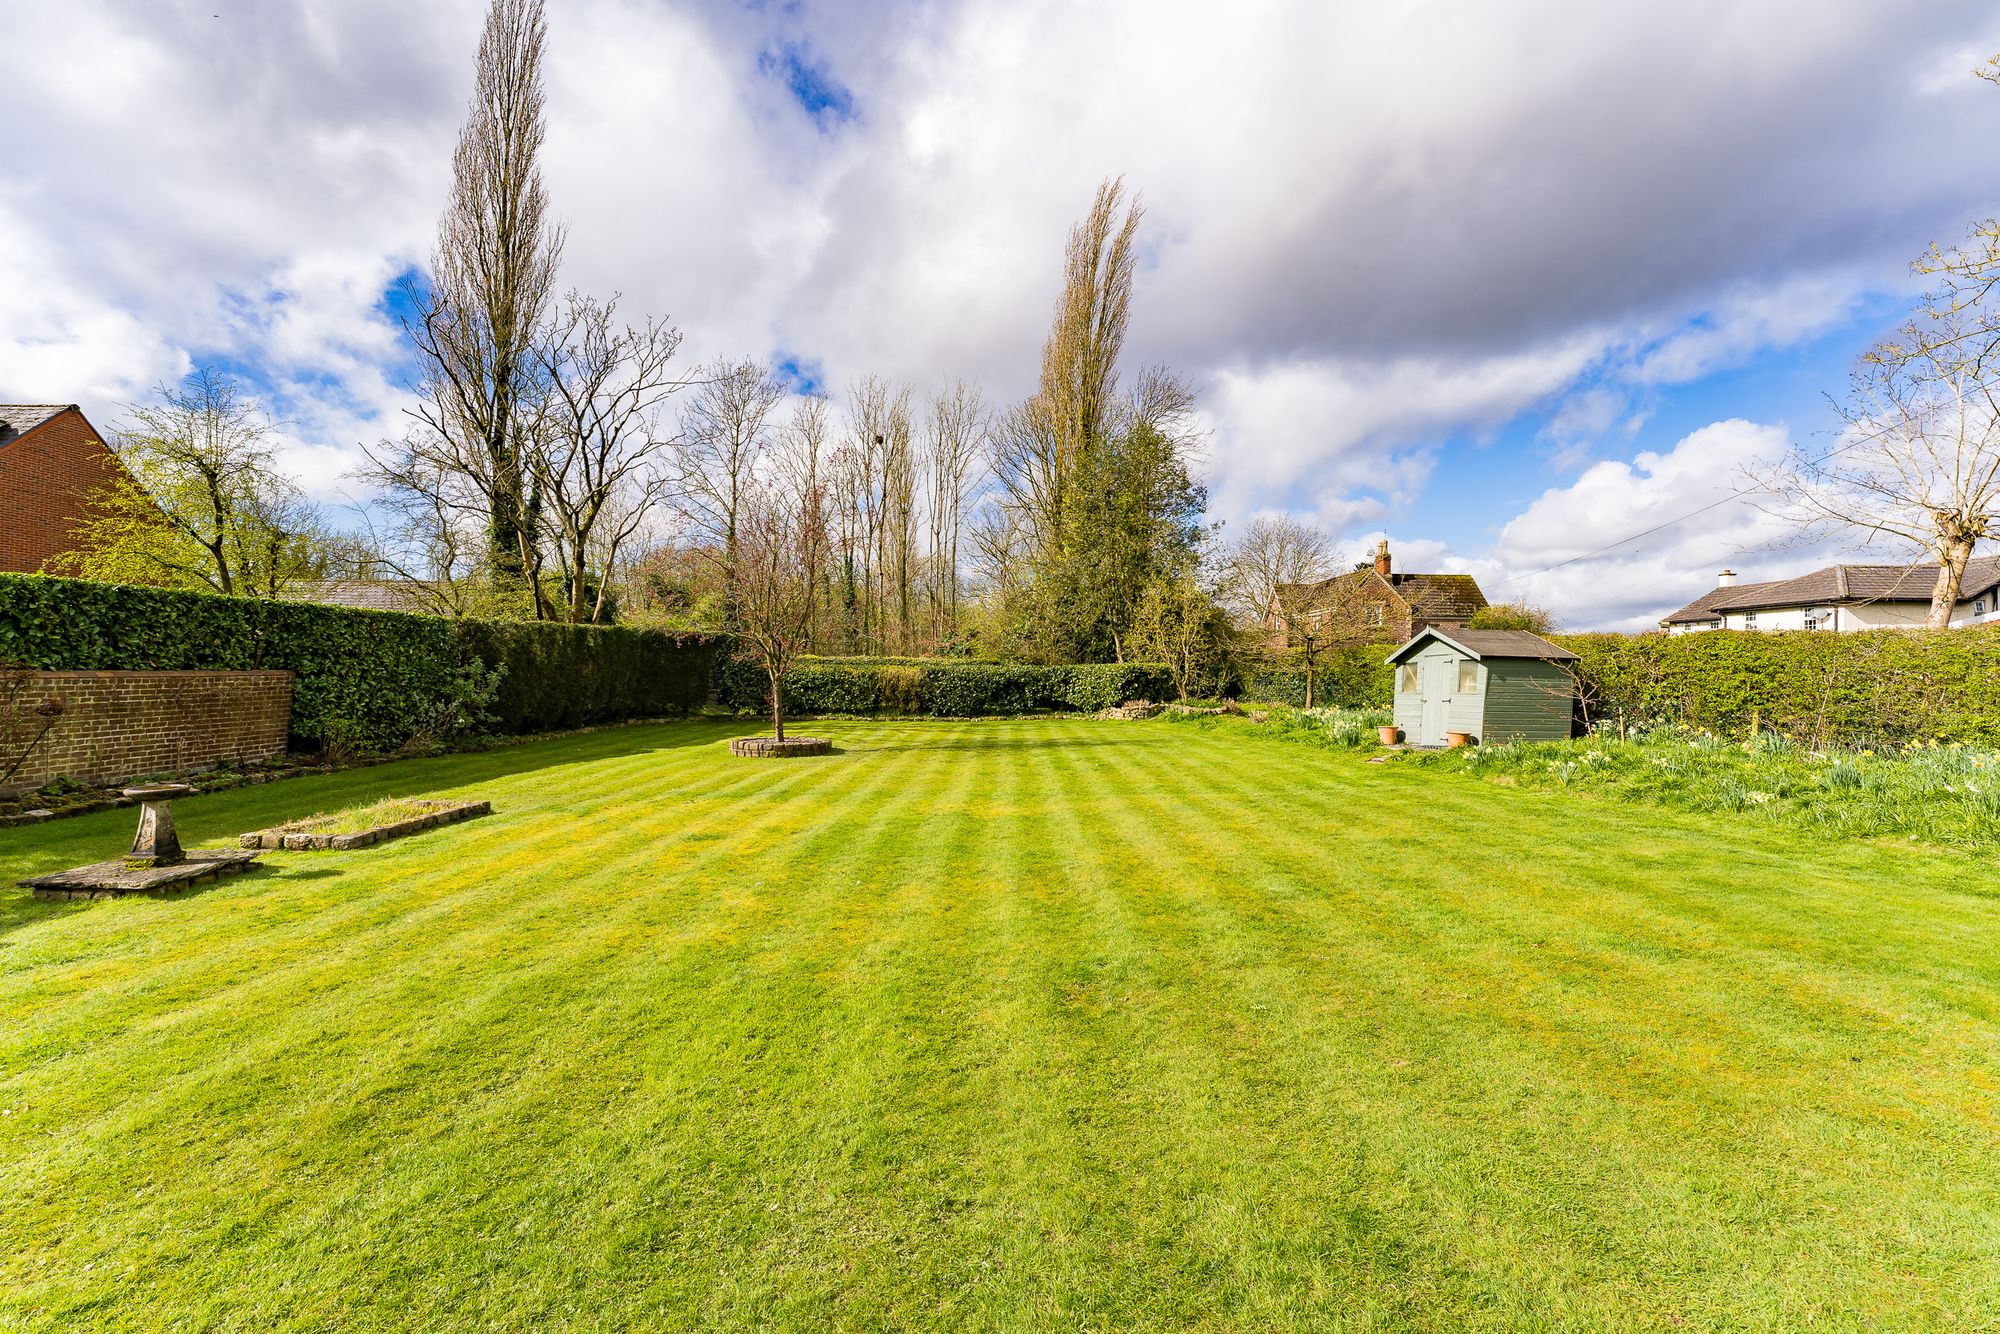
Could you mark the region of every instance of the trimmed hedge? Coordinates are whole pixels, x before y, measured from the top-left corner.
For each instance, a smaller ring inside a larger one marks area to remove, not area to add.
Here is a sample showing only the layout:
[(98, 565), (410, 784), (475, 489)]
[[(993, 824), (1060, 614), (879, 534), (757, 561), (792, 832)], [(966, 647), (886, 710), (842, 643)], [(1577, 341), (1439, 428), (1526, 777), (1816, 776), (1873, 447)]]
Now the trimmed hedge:
[[(1095, 712), (1134, 699), (1164, 700), (1175, 693), (1169, 669), (1156, 664), (1084, 664), (1051, 666), (970, 662), (953, 659), (850, 659), (814, 658), (798, 661), (785, 676), (786, 711), (801, 714), (893, 714), (964, 717), (1060, 711)], [(722, 703), (745, 712), (767, 709), (767, 681), (760, 667), (732, 657), (718, 668), (718, 693)]]
[(455, 633), (460, 659), (506, 668), (493, 708), (502, 730), (515, 733), (562, 729), (624, 719), (689, 713), (708, 701), (716, 656), (726, 642), (721, 637), (620, 627), (582, 626), (555, 623), (454, 621), (447, 623)]
[[(1383, 708), (1392, 704), (1393, 670), (1383, 662), (1395, 644), (1371, 644), (1325, 650), (1316, 655), (1314, 678), (1314, 705), (1353, 708)], [(1301, 655), (1292, 652), (1250, 673), (1244, 683), (1243, 694), (1246, 699), (1302, 707), (1305, 700), (1305, 669)]]
[(474, 660), (507, 668), (492, 708), (503, 731), (522, 733), (685, 711), (705, 701), (719, 641), (715, 637), (545, 623), (490, 623), (26, 575), (0, 575), (0, 659), (43, 670), (288, 670), (294, 673), (292, 735), (302, 747), (318, 746), (334, 727), (370, 749), (390, 749), (411, 738), (416, 718), (451, 698), (460, 669)]
[(1780, 731), (1811, 745), (1901, 744), (1922, 740), (2000, 745), (2000, 626), (1938, 631), (1892, 630), (1844, 633), (1715, 631), (1680, 635), (1577, 634), (1551, 637), (1581, 656), (1578, 673), (1590, 719), (1635, 723), (1661, 719), (1728, 736), (1746, 735), (1752, 727)]

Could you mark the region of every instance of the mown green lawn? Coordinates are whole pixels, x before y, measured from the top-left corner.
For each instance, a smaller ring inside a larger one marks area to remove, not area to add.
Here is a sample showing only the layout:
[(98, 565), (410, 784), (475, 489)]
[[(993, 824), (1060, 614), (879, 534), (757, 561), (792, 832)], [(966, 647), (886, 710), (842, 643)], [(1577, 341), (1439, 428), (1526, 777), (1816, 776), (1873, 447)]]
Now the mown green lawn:
[[(2000, 908), (1991, 862), (1972, 855), (1829, 841), (1568, 795), (1511, 790), (1258, 737), (1251, 726), (1039, 720), (820, 724), (842, 750), (824, 761), (732, 761), (719, 722), (636, 728), (215, 794), (176, 807), (191, 842), (390, 794), (490, 796), (495, 815), (356, 853), (266, 854), (271, 869), (181, 898), (53, 905), (0, 891), (0, 1326), (265, 1329), (1964, 1328), (2000, 1325)], [(119, 851), (130, 813), (0, 831), (0, 876), (12, 879)]]

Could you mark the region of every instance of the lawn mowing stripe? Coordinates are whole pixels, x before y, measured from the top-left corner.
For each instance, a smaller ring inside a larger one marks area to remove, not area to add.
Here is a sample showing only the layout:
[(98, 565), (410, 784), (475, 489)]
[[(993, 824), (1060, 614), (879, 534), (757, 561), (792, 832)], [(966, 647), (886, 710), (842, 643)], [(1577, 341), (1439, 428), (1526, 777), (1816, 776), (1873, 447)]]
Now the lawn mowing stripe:
[[(1175, 910), (1162, 916), (1163, 927), (1184, 936), (1189, 948), (1206, 959), (1192, 968), (1209, 985), (1234, 993), (1232, 1002), (1195, 1013), (1215, 1016), (1217, 1037), (1251, 1059), (1254, 1070), (1243, 1072), (1244, 1087), (1258, 1095), (1252, 1105), (1288, 1101), (1303, 1124), (1343, 1140), (1375, 1119), (1377, 1111), (1367, 1100), (1337, 1099), (1335, 1120), (1318, 1111), (1318, 1086), (1327, 1082), (1326, 1045), (1347, 1053), (1336, 1063), (1378, 1068), (1391, 1080), (1389, 1054), (1379, 1053), (1380, 1029), (1393, 1027), (1397, 1015), (1385, 1013), (1368, 1029), (1356, 1034), (1345, 1017), (1330, 1024), (1310, 1022), (1325, 994), (1300, 991), (1286, 961), (1270, 959), (1263, 938), (1271, 926), (1264, 885), (1271, 872), (1252, 851), (1240, 859), (1236, 875), (1224, 880), (1213, 875), (1177, 878), (1175, 888), (1195, 882), (1221, 891), (1197, 895), (1180, 889)], [(1380, 1159), (1379, 1140), (1385, 1128), (1376, 1124), (1368, 1133), (1379, 1147), (1357, 1161), (1359, 1195), (1344, 1202), (1338, 1191), (1323, 1202), (1322, 1214), (1336, 1219), (1360, 1205), (1372, 1231), (1393, 1230), (1392, 1253), (1403, 1255), (1422, 1272), (1383, 1275), (1406, 1284), (1415, 1280), (1454, 1289), (1458, 1302), (1489, 1298), (1479, 1277), (1446, 1260), (1431, 1240), (1365, 1208), (1368, 1161)], [(1239, 777), (1230, 765), (1201, 763), (1203, 784), (1188, 783), (1176, 795), (1184, 801), (1202, 801), (1209, 781), (1219, 784)], [(1138, 802), (1158, 806), (1157, 790), (1139, 786)], [(1296, 1209), (1297, 1199), (1269, 1202), (1284, 1215)], [(1167, 835), (1187, 843), (1185, 821)], [(1313, 1049), (1315, 1058), (1302, 1064), (1295, 1053)], [(1366, 989), (1370, 982), (1364, 970), (1355, 979)]]
[[(544, 906), (538, 900), (511, 902), (487, 896), (478, 906), (483, 910), (462, 924), (459, 932), (440, 936), (434, 921), (424, 920), (441, 906), (434, 900), (413, 899), (399, 887), (391, 891), (392, 907), (399, 904), (402, 911), (378, 925), (388, 928), (421, 927), (432, 946), (461, 943), (467, 933), (485, 938), (518, 918), (523, 910), (534, 911)], [(478, 859), (479, 847), (464, 849), (470, 869), (460, 871), (458, 879), (440, 878), (448, 889), (464, 883), (470, 892), (490, 891), (490, 864)], [(395, 945), (399, 939), (379, 931), (374, 936), (358, 936), (351, 932), (341, 939), (349, 953)], [(512, 845), (519, 841), (519, 834), (502, 829), (489, 832), (486, 842)], [(301, 980), (281, 972), (253, 979), (249, 985), (268, 985)], [(301, 955), (296, 966), (320, 968), (329, 964), (326, 954)], [(734, 823), (735, 813), (719, 807), (704, 823)], [(528, 848), (561, 840), (561, 829), (552, 827)], [(626, 837), (633, 844), (651, 843), (653, 836), (642, 828)], [(703, 857), (721, 856), (729, 850), (724, 844)], [(494, 905), (507, 902), (512, 911), (497, 912)], [(213, 1003), (229, 1000), (229, 996), (207, 998)], [(464, 900), (469, 894), (453, 895), (453, 902)], [(691, 826), (698, 832), (702, 825)]]
[[(1742, 956), (1745, 966), (1738, 970), (1762, 991), (1747, 1005), (1738, 980), (1719, 990), (1706, 989), (1684, 997), (1677, 1011), (1685, 1027), (1715, 1033), (1733, 1029), (1770, 1046), (1788, 1045), (1799, 1053), (1818, 1050), (1824, 1042), (1811, 1040), (1814, 1029), (1825, 1029), (1828, 1006), (1854, 1010), (1858, 988), (1866, 987), (1872, 996), (1854, 1013), (1870, 1027), (1872, 1047), (1905, 1040), (1912, 1023), (1906, 1000), (1895, 1008), (1870, 972), (1836, 968), (1831, 975), (1846, 984), (1845, 991), (1830, 987), (1827, 967), (1808, 968), (1799, 958), (1762, 949), (1752, 953), (1722, 938), (1702, 942), (1707, 959), (1684, 958), (1681, 950), (1664, 959), (1646, 957), (1657, 934), (1686, 935), (1685, 929), (1661, 913), (1657, 883), (1626, 881), (1617, 886), (1617, 913), (1598, 911), (1587, 950), (1570, 949), (1532, 956), (1554, 968), (1566, 968), (1561, 986), (1613, 967), (1633, 978), (1643, 991), (1657, 992), (1664, 981), (1690, 978), (1698, 982), (1716, 972), (1715, 963)], [(1484, 934), (1512, 934), (1524, 945), (1561, 927), (1560, 913), (1576, 905), (1555, 902), (1552, 896), (1515, 892), (1506, 897), (1507, 914), (1494, 912), (1495, 896), (1473, 893), (1461, 896), (1452, 910), (1475, 916)], [(1501, 866), (1533, 864), (1532, 849), (1523, 847), (1516, 857), (1499, 848), (1494, 859)], [(1242, 806), (1266, 801), (1265, 794), (1241, 790), (1230, 793), (1232, 804)], [(1599, 1016), (1579, 1025), (1583, 1041), (1610, 1016)], [(1601, 872), (1591, 880), (1600, 901), (1612, 887)], [(1836, 1030), (1851, 1041), (1855, 1034), (1851, 1020)], [(1812, 980), (1812, 993), (1800, 996), (1801, 975)], [(1289, 838), (1290, 830), (1276, 830), (1274, 840)], [(1708, 1081), (1715, 1072), (1703, 1068), (1698, 1077)], [(1699, 1001), (1699, 1014), (1688, 1015), (1688, 1006)], [(1508, 969), (1517, 976), (1522, 966), (1515, 960)], [(1533, 913), (1524, 928), (1517, 919)]]
[[(1393, 971), (1391, 967), (1390, 970), (1384, 970), (1384, 976), (1401, 976), (1398, 974), (1398, 970), (1394, 970)], [(1489, 1064), (1492, 1059), (1489, 1054), (1485, 1057)], [(1358, 812), (1350, 812), (1350, 814), (1358, 814)]]
[[(828, 979), (824, 1031), (832, 1037), (814, 1053), (822, 1089), (802, 1123), (810, 1146), (790, 1191), (819, 1196), (802, 1221), (845, 1238), (828, 1258), (854, 1273), (909, 1271), (916, 1243), (953, 1215), (955, 1152), (938, 1150), (930, 1126), (951, 1125), (965, 1093), (958, 1079), (937, 1079), (929, 1059), (949, 1060), (960, 1027), (951, 991), (964, 972), (959, 963), (966, 913), (953, 878), (902, 871), (904, 857), (954, 866), (973, 822), (940, 814), (918, 822), (908, 816), (875, 826), (854, 851), (877, 864), (886, 848), (900, 844), (884, 883), (870, 888), (870, 929), (856, 937), (845, 966)], [(835, 1296), (843, 1286), (839, 1270), (822, 1265), (825, 1272), (763, 1294), (738, 1316), (761, 1319), (841, 1316), (861, 1324), (908, 1324), (912, 1315), (940, 1316), (939, 1303), (949, 1304), (949, 1288), (919, 1300), (916, 1311), (851, 1310)], [(964, 810), (978, 781), (977, 763), (963, 753), (935, 747), (910, 750), (899, 758), (900, 785), (947, 809)], [(939, 843), (928, 837), (939, 828), (954, 832)]]
[[(1082, 722), (854, 725), (853, 767), (819, 769), (780, 800), (744, 794), (675, 808), (659, 794), (728, 765), (696, 754), (562, 769), (521, 835), (567, 820), (579, 839), (494, 877), (491, 909), (555, 898), (490, 941), (394, 933), (384, 966), (433, 972), (424, 990), (374, 995), (365, 954), (347, 975), (299, 975), (253, 1000), (238, 1028), (350, 998), (344, 1046), (276, 1053), (216, 1127), (234, 1138), (186, 1147), (200, 1098), (135, 1124), (102, 1182), (12, 1217), (5, 1308), (30, 1321), (143, 1325), (160, 1298), (186, 1326), (1021, 1327), (1426, 1327), (1976, 1323), (1991, 1310), (1995, 1210), (1975, 1208), (1990, 1146), (1903, 1123), (1904, 1162), (1870, 1194), (1841, 1194), (1858, 1172), (1821, 1139), (1819, 1084), (1775, 1071), (1773, 1141), (1754, 1162), (1699, 1120), (1640, 1142), (1592, 1133), (1593, 1120), (1634, 1122), (1664, 1095), (1644, 1082), (1588, 1101), (1561, 1083), (1600, 1058), (1568, 1039), (1542, 1052), (1504, 1035), (1528, 1017), (1649, 1037), (1695, 1025), (1711, 996), (1657, 1005), (1635, 989), (1695, 967), (1744, 971), (1711, 986), (1794, 1022), (1822, 1001), (1768, 996), (1756, 950), (1834, 957), (1833, 995), (1928, 973), (1916, 943), (1967, 917), (1952, 900), (1887, 950), (1814, 940), (1808, 895), (1787, 894), (1737, 934), (1701, 926), (1728, 882), (1654, 889), (1647, 866), (1555, 856), (1570, 902), (1522, 893), (1519, 864), (1455, 883), (1458, 852), (1399, 867), (1387, 851), (1424, 818), (1496, 824), (1502, 862), (1535, 836), (1506, 793), (1426, 803), (1423, 784), (1298, 749), (1279, 759), (1226, 733)], [(150, 1081), (212, 1095), (200, 1065), (232, 1038), (214, 1019), (151, 1048), (132, 1034), (36, 1072), (19, 1092), (84, 1108)], [(164, 923), (67, 916), (32, 923), (42, 985), (94, 966), (61, 958), (108, 922), (112, 942), (189, 925), (264, 962), (345, 902), (310, 882), (286, 887), (298, 912), (231, 937), (218, 899)], [(1861, 1063), (1928, 1092), (1993, 1042), (1984, 1026), (1938, 1027), (1921, 998)], [(464, 843), (353, 865), (349, 892), (395, 896), (398, 877), (455, 867)], [(1766, 1229), (1753, 1255), (1713, 1227), (1736, 1194), (1783, 1222), (1829, 1204), (1811, 1230)], [(1579, 832), (1671, 850), (1697, 841), (1594, 815)], [(566, 790), (615, 769), (632, 783), (577, 820)], [(1552, 967), (1525, 936), (1548, 928), (1565, 954), (1614, 951), (1605, 968)], [(1863, 1004), (1781, 1049), (1809, 1052), (1867, 1028)], [(1729, 1061), (1760, 1048), (1755, 1025), (1702, 1035)], [(680, 822), (717, 838), (631, 845), (639, 825), (665, 838)], [(1891, 1223), (1908, 1233), (1893, 1270), (1877, 1262)], [(886, 1124), (857, 1153), (841, 1117)], [(1490, 986), (1489, 1014), (1436, 991)], [(280, 1177), (231, 1193), (259, 1157)], [(122, 1238), (85, 1274), (95, 1231)], [(170, 1012), (173, 983), (131, 1004)], [(1406, 1074), (1383, 1058), (1426, 1045)]]
[[(500, 1118), (504, 1123), (507, 1120), (514, 1120), (525, 1113), (517, 1108), (508, 1108)], [(524, 1086), (519, 1086), (509, 1092), (516, 1092), (520, 1098), (525, 1098), (532, 1092), (532, 1088), (524, 1088)], [(536, 1111), (536, 1121), (539, 1125), (544, 1113), (539, 1107)], [(492, 1201), (492, 1208), (504, 1208), (504, 1204), (498, 1200)], [(560, 1133), (560, 1126), (562, 1126), (562, 1122), (560, 1122), (560, 1118), (556, 1118), (556, 1132)], [(605, 1108), (610, 1112), (616, 1112), (617, 1108)], [(496, 1276), (490, 1276), (490, 1278), (496, 1278)], [(608, 1056), (608, 1051), (605, 1055)]]
[[(1136, 1163), (1154, 1162), (1162, 1146), (1124, 1142), (1119, 1134), (1128, 1107), (1147, 1098), (1147, 1050), (1123, 1048), (1109, 1018), (1120, 1002), (1111, 989), (1144, 985), (1147, 961), (1116, 883), (1122, 869), (1109, 864), (1078, 811), (1096, 805), (1073, 760), (1079, 747), (1060, 730), (1027, 758), (1030, 787), (1042, 790), (1053, 826), (1051, 846), (1062, 849), (1062, 871), (1021, 887), (1027, 898), (1024, 949), (1033, 966), (1023, 981), (1033, 989), (1021, 1019), (1038, 1050), (1058, 1055), (1042, 1071), (1028, 1109), (1037, 1142), (1027, 1163), (1031, 1181), (1063, 1181), (1093, 1197), (1133, 1189)], [(1156, 1237), (1143, 1208), (1108, 1216), (1087, 1208), (1039, 1209), (1031, 1223), (1062, 1257), (1043, 1278), (1044, 1299), (1064, 1293), (1052, 1315), (1056, 1324), (1084, 1323), (1115, 1310), (1143, 1320), (1171, 1296), (1142, 1260)], [(1154, 1180), (1154, 1190), (1174, 1186)]]
[[(1091, 751), (1084, 765), (1107, 774), (1115, 760), (1125, 781), (1096, 786), (1133, 794), (1105, 811), (1097, 837), (1122, 852), (1135, 871), (1125, 882), (1128, 892), (1152, 903), (1142, 916), (1160, 965), (1151, 981), (1160, 998), (1148, 1008), (1179, 1017), (1172, 1030), (1136, 1024), (1121, 1044), (1164, 1051), (1169, 1041), (1177, 1059), (1159, 1064), (1158, 1110), (1186, 1127), (1179, 1172), (1192, 1186), (1177, 1208), (1180, 1245), (1202, 1247), (1215, 1274), (1208, 1293), (1245, 1322), (1328, 1318), (1362, 1300), (1355, 1279), (1365, 1276), (1366, 1302), (1397, 1312), (1404, 1304), (1400, 1294), (1416, 1277), (1405, 1260), (1411, 1241), (1406, 1229), (1357, 1207), (1359, 1159), (1330, 1179), (1286, 1166), (1301, 1139), (1313, 1139), (1323, 1151), (1348, 1140), (1351, 1125), (1305, 1097), (1312, 1082), (1287, 1071), (1277, 1045), (1289, 1035), (1258, 1019), (1273, 997), (1246, 991), (1219, 1005), (1218, 980), (1229, 972), (1216, 964), (1242, 951), (1242, 899), (1229, 894), (1230, 877), (1205, 873), (1206, 845), (1184, 837), (1174, 850), (1160, 846), (1160, 826), (1169, 821), (1158, 795), (1172, 789), (1181, 795), (1214, 779), (1225, 764), (1193, 763), (1135, 739), (1115, 752)], [(1331, 1256), (1344, 1261), (1346, 1278), (1340, 1304), (1328, 1306), (1306, 1299), (1325, 1284)], [(1275, 1170), (1250, 1180), (1288, 1182), (1278, 1194), (1232, 1180), (1246, 1154)], [(1278, 1307), (1250, 1299), (1277, 1270), (1301, 1302)], [(1385, 1269), (1373, 1254), (1379, 1250), (1392, 1259)]]
[[(61, 1042), (69, 1030), (84, 1029), (97, 1041), (110, 1040), (117, 1032), (105, 1011), (136, 1002), (173, 1000), (175, 984), (183, 993), (205, 997), (202, 1005), (188, 1004), (175, 1019), (201, 1019), (203, 1009), (225, 1005), (248, 989), (279, 987), (296, 981), (295, 973), (333, 971), (357, 953), (377, 949), (407, 935), (426, 934), (440, 947), (464, 930), (487, 934), (493, 925), (519, 915), (496, 912), (489, 879), (494, 861), (518, 861), (543, 847), (570, 842), (574, 832), (561, 822), (549, 822), (536, 834), (521, 827), (534, 821), (533, 808), (483, 824), (452, 830), (460, 860), (457, 872), (440, 872), (428, 882), (428, 896), (393, 885), (385, 892), (319, 909), (308, 931), (279, 945), (292, 955), (289, 965), (241, 977), (226, 953), (209, 950), (201, 932), (192, 932), (144, 960), (150, 967), (124, 987), (85, 971), (80, 983), (90, 986), (90, 1003), (64, 1006), (56, 1016), (63, 1024), (41, 1032), (44, 1042)], [(421, 867), (431, 846), (401, 843), (340, 858), (348, 864), (371, 857), (382, 867), (415, 860)], [(271, 888), (268, 881), (234, 881), (226, 888), (247, 893)], [(184, 975), (177, 966), (197, 958), (210, 964), (208, 974)], [(191, 899), (171, 904), (136, 905), (198, 914)], [(467, 911), (454, 931), (440, 930), (447, 913)], [(312, 911), (324, 894), (308, 890), (301, 911)], [(622, 780), (612, 775), (601, 782), (605, 790), (615, 790)], [(22, 1063), (21, 1053), (11, 1054), (9, 1069)], [(496, 859), (491, 854), (500, 848), (508, 855)], [(217, 987), (217, 973), (228, 985)]]
[[(342, 1004), (347, 1004), (353, 1000), (356, 995), (356, 990), (353, 988), (348, 988), (348, 992), (346, 992), (346, 996), (342, 996)], [(288, 1032), (278, 1032), (278, 1034), (272, 1034), (272, 1039), (279, 1043), (288, 1038)], [(461, 936), (454, 936), (454, 943), (461, 947), (464, 943), (464, 938)], [(252, 1052), (248, 1052), (247, 1056), (253, 1060), (261, 1053), (254, 1050), (252, 1050)], [(391, 982), (385, 981), (380, 983), (374, 990), (379, 990), (384, 986), (390, 986)], [(505, 923), (496, 921), (489, 925), (497, 928)], [(384, 978), (392, 978), (392, 974), (379, 974)], [(720, 856), (720, 852), (716, 852), (716, 854), (710, 854), (710, 856)], [(268, 1042), (263, 1045), (268, 1047)]]
[[(460, 873), (457, 883), (476, 884), (481, 876), (477, 855), (501, 844), (512, 845), (520, 841), (519, 823), (541, 808), (532, 803), (517, 807), (502, 791), (503, 808), (495, 817), (411, 842), (397, 842), (368, 852), (315, 857), (310, 854), (273, 854), (282, 870), (319, 869), (347, 873), (398, 861), (436, 846), (430, 837), (448, 841), (468, 854), (462, 859), (474, 869)], [(294, 947), (305, 951), (349, 937), (357, 926), (356, 918), (376, 913), (376, 919), (358, 924), (374, 926), (393, 919), (414, 919), (411, 896), (399, 892), (340, 902), (330, 910), (315, 906), (316, 934), (297, 941)], [(183, 910), (193, 899), (100, 905), (110, 922), (117, 922), (120, 909), (146, 913), (148, 919), (200, 916)], [(621, 770), (610, 770), (583, 794), (596, 797), (629, 788), (630, 780)], [(246, 905), (268, 913), (272, 904), (282, 902), (283, 877), (277, 883), (281, 893), (241, 894)], [(199, 954), (207, 942), (195, 934), (176, 931), (161, 946), (186, 943), (185, 953)], [(230, 882), (225, 888), (270, 890), (275, 887), (267, 881)], [(156, 952), (149, 961), (157, 963), (172, 958)], [(225, 928), (236, 931), (242, 924), (232, 921)], [(86, 975), (80, 981), (98, 981)], [(18, 981), (20, 969), (11, 973)]]

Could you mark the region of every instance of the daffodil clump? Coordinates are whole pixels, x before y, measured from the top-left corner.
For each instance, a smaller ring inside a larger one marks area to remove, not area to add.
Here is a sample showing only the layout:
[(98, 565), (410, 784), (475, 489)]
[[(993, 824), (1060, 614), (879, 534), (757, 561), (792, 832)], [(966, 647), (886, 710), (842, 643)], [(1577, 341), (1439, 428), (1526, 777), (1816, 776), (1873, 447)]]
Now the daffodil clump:
[(1624, 739), (1606, 729), (1574, 740), (1474, 747), (1466, 750), (1407, 754), (1401, 762), (1518, 785), (1596, 791), (1621, 798), (1687, 810), (1736, 814), (1750, 821), (1814, 828), (1839, 837), (1897, 837), (1944, 845), (1979, 846), (2000, 843), (2000, 751), (1932, 740), (1907, 745), (1819, 751), (1800, 746), (1781, 733), (1767, 732), (1740, 740), (1663, 722), (1630, 731)]

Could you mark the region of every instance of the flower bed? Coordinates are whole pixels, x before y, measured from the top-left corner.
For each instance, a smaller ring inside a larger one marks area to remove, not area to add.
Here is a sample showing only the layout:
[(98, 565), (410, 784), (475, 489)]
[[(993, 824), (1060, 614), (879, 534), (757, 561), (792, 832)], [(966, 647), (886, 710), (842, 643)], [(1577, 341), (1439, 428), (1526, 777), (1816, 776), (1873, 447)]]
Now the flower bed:
[(410, 799), (392, 799), (373, 806), (316, 817), (241, 835), (238, 844), (245, 848), (304, 850), (346, 850), (365, 847), (389, 839), (490, 813), (490, 802)]
[(1930, 742), (1897, 749), (1810, 750), (1772, 732), (1737, 742), (1683, 726), (1658, 726), (1633, 732), (1626, 741), (1608, 732), (1574, 740), (1480, 747), (1460, 751), (1404, 754), (1403, 762), (1511, 785), (1599, 792), (1622, 799), (1684, 810), (1726, 814), (1740, 821), (1802, 828), (1841, 838), (1895, 836), (1943, 845), (1970, 847), (2000, 845), (2000, 754), (1983, 748)]

